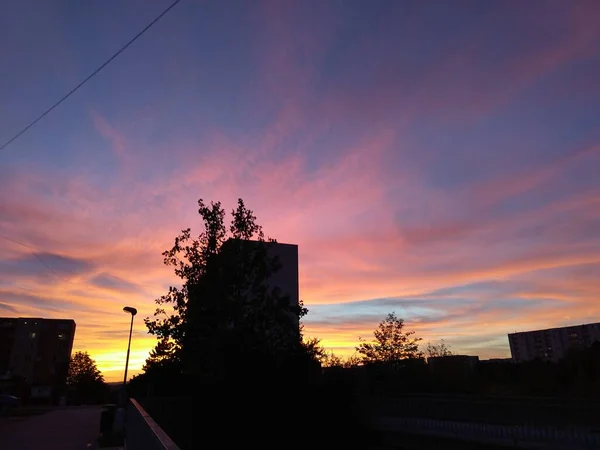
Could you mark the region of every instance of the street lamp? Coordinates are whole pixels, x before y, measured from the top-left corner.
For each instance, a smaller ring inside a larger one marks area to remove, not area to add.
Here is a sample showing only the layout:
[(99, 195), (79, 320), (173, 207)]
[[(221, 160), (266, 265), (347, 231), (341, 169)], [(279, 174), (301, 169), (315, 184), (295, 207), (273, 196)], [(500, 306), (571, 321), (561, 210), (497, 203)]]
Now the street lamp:
[(116, 409), (111, 431), (118, 434), (123, 432), (125, 424), (125, 410), (127, 402), (126, 386), (128, 366), (132, 333), (134, 316), (137, 314), (137, 309), (132, 307), (126, 306), (123, 311), (131, 314), (131, 321), (129, 337), (126, 360), (124, 375), (124, 381), (121, 393), (118, 400), (119, 407)]
[(123, 311), (127, 312), (131, 314), (131, 322), (130, 329), (128, 346), (127, 351), (126, 362), (124, 376), (124, 386), (126, 385), (127, 379), (128, 364), (129, 360), (132, 332), (134, 316), (137, 314), (137, 309), (127, 306), (123, 308)]

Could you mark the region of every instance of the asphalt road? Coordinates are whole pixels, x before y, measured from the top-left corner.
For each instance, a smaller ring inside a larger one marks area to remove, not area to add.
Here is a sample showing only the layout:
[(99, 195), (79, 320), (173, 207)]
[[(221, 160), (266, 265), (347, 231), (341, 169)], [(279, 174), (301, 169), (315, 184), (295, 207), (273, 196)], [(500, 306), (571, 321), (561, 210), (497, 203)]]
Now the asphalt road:
[(503, 450), (507, 448), (490, 444), (479, 443), (457, 440), (439, 438), (427, 436), (422, 436), (402, 434), (394, 434), (390, 433), (384, 440), (385, 444), (377, 450), (469, 450)]
[(43, 414), (26, 417), (5, 418), (0, 420), (0, 450), (84, 450), (91, 449), (99, 433), (101, 407), (93, 406), (89, 407), (74, 407), (52, 410)]

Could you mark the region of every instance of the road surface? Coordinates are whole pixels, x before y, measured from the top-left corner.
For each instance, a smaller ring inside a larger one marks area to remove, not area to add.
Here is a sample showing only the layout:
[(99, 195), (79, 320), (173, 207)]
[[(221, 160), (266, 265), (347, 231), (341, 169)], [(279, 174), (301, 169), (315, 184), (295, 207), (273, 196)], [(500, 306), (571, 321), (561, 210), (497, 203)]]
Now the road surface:
[(74, 407), (52, 410), (43, 414), (26, 417), (5, 418), (0, 420), (0, 450), (85, 450), (92, 449), (95, 441), (99, 435), (101, 407), (91, 406), (89, 407)]

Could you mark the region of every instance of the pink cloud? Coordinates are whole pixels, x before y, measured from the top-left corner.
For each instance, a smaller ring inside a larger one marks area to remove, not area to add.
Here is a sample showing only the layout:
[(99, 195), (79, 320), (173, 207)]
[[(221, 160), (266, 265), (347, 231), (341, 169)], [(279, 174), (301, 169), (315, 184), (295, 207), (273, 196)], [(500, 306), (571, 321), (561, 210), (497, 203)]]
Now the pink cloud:
[(110, 142), (111, 147), (115, 154), (119, 157), (123, 157), (125, 153), (125, 148), (124, 137), (112, 126), (108, 122), (105, 118), (98, 114), (93, 114), (93, 122), (96, 129), (104, 138)]
[[(11, 234), (22, 232), (28, 236), (35, 229), (41, 238), (28, 241), (39, 251), (59, 250), (71, 256), (92, 259), (99, 267), (89, 277), (105, 272), (141, 285), (140, 293), (128, 294), (127, 300), (140, 306), (141, 314), (150, 315), (154, 307), (151, 300), (163, 292), (165, 284), (176, 281), (161, 264), (160, 252), (168, 246), (179, 229), (200, 224), (194, 208), (196, 197), (226, 200), (225, 205), (229, 210), (236, 195), (242, 195), (257, 214), (267, 233), (283, 241), (300, 243), (302, 297), (310, 304), (423, 293), (434, 286), (443, 287), (489, 279), (510, 278), (533, 272), (600, 262), (598, 249), (590, 246), (554, 246), (553, 252), (543, 248), (522, 256), (469, 264), (477, 248), (450, 246), (436, 257), (439, 268), (432, 268), (426, 247), (443, 238), (465, 238), (477, 232), (502, 233), (520, 224), (543, 222), (555, 214), (585, 210), (599, 201), (596, 192), (552, 204), (542, 211), (529, 211), (514, 218), (452, 225), (436, 224), (437, 228), (408, 231), (398, 228), (392, 205), (387, 205), (384, 158), (394, 141), (395, 133), (382, 131), (346, 150), (336, 163), (308, 173), (302, 154), (294, 154), (275, 163), (259, 158), (245, 160), (241, 144), (221, 139), (202, 158), (202, 164), (182, 169), (181, 178), (161, 180), (150, 187), (151, 196), (163, 194), (174, 201), (155, 205), (139, 199), (149, 198), (147, 189), (119, 184), (108, 187), (101, 202), (97, 192), (85, 183), (85, 176), (72, 180), (61, 180), (50, 174), (28, 175), (40, 187), (52, 179), (52, 188), (47, 191), (57, 198), (60, 209), (41, 201), (29, 189), (33, 183), (15, 181), (11, 188), (26, 200), (19, 208), (10, 209), (10, 215), (22, 218), (25, 226), (10, 229)], [(103, 301), (107, 309), (118, 311), (124, 300), (121, 294), (100, 288), (89, 289), (83, 295), (78, 291), (87, 286), (87, 279), (79, 279), (74, 283), (55, 280), (48, 296), (90, 308)], [(357, 335), (367, 335), (375, 322), (330, 327), (308, 326), (307, 332), (322, 336), (328, 346), (352, 348)], [(110, 347), (117, 355), (119, 345), (95, 341), (82, 324), (77, 346), (89, 346), (100, 352)], [(585, 296), (582, 292), (574, 301), (583, 314), (593, 305), (592, 292), (599, 287), (590, 280)], [(523, 300), (554, 292), (556, 297), (557, 287), (547, 286), (522, 293)], [(432, 193), (410, 184), (413, 199), (426, 199)], [(499, 331), (507, 327), (493, 317), (479, 314), (476, 321), (487, 320)], [(27, 287), (48, 289), (47, 281), (23, 280)], [(537, 317), (540, 325), (562, 317), (560, 312)], [(436, 330), (430, 325), (414, 325), (428, 336)], [(30, 219), (44, 216), (46, 225), (42, 230)], [(436, 327), (452, 329), (457, 323), (439, 322)], [(94, 316), (77, 313), (79, 320), (85, 323)], [(531, 185), (525, 186), (502, 195), (515, 195)], [(132, 214), (121, 214), (119, 207), (130, 210)], [(107, 321), (106, 327), (118, 326), (117, 322)], [(369, 220), (361, 223), (358, 218), (365, 214)], [(591, 149), (577, 158), (594, 154)], [(112, 357), (109, 353), (105, 361), (109, 366)], [(486, 202), (498, 197), (485, 195)], [(545, 181), (559, 169), (553, 168)], [(413, 184), (414, 178), (407, 175), (406, 180)], [(152, 339), (142, 341), (151, 347)]]
[[(79, 324), (76, 349), (89, 349), (107, 372), (118, 373), (123, 351), (121, 338), (98, 338), (96, 324), (102, 330), (127, 329), (126, 317), (118, 315), (124, 302), (136, 304), (142, 317), (153, 314), (154, 302), (168, 284), (178, 282), (162, 263), (161, 253), (183, 227), (200, 232), (195, 200), (221, 200), (228, 211), (239, 196), (254, 210), (267, 235), (300, 245), (301, 298), (311, 305), (423, 294), (439, 289), (487, 280), (541, 279), (544, 273), (600, 263), (600, 249), (596, 238), (577, 244), (572, 237), (598, 219), (598, 190), (591, 189), (514, 215), (493, 215), (493, 207), (503, 201), (548, 186), (573, 166), (588, 164), (598, 155), (598, 146), (589, 146), (540, 168), (491, 179), (465, 189), (446, 192), (428, 185), (409, 159), (405, 152), (405, 128), (424, 116), (442, 117), (450, 121), (476, 118), (506, 104), (528, 86), (568, 64), (591, 56), (599, 35), (594, 23), (594, 10), (575, 9), (566, 18), (567, 28), (554, 40), (538, 42), (486, 67), (477, 63), (493, 30), (485, 22), (468, 47), (455, 49), (442, 61), (437, 61), (412, 84), (402, 85), (398, 68), (381, 64), (370, 83), (355, 90), (337, 83), (317, 96), (315, 90), (320, 59), (326, 54), (333, 31), (314, 26), (290, 28), (295, 11), (276, 2), (259, 11), (266, 19), (261, 42), (261, 75), (254, 87), (266, 107), (256, 113), (272, 119), (258, 130), (242, 134), (216, 128), (208, 130), (200, 140), (182, 139), (153, 144), (152, 151), (136, 152), (140, 139), (136, 126), (150, 116), (155, 122), (169, 115), (159, 108), (140, 111), (139, 116), (109, 121), (103, 114), (91, 113), (93, 125), (119, 159), (121, 173), (113, 180), (95, 184), (93, 168), (68, 175), (39, 168), (16, 172), (0, 181), (4, 192), (11, 192), (0, 206), (0, 231), (31, 246), (37, 252), (50, 252), (94, 262), (93, 271), (74, 277), (35, 277), (24, 273), (9, 290), (13, 296), (25, 289), (43, 293), (41, 300), (65, 302), (64, 312), (5, 301), (23, 314), (74, 315)], [(455, 336), (466, 339), (487, 332), (502, 336), (509, 327), (548, 326), (567, 316), (562, 307), (546, 311), (503, 313), (456, 308), (457, 317), (410, 324), (426, 338)], [(580, 282), (547, 280), (514, 294), (524, 302), (548, 296), (569, 305), (573, 317), (593, 314), (600, 286), (594, 278)], [(378, 321), (348, 318), (345, 324), (307, 326), (307, 334), (321, 336), (328, 346), (351, 352), (358, 336), (368, 337)], [(546, 241), (518, 247), (519, 232), (545, 224)], [(124, 293), (91, 282), (102, 274), (139, 286)], [(135, 341), (134, 369), (139, 369), (154, 339), (141, 337)], [(0, 241), (0, 250), (11, 258), (29, 254), (29, 249)], [(334, 132), (348, 139), (327, 149), (317, 143)], [(389, 159), (401, 153), (408, 158), (401, 168), (388, 167)], [(427, 226), (403, 221), (416, 210)], [(541, 18), (540, 28), (552, 27), (557, 17)], [(115, 315), (105, 319), (91, 310), (100, 308)], [(328, 153), (327, 162), (313, 163), (319, 152)], [(572, 218), (572, 225), (557, 222), (560, 215)], [(157, 170), (168, 163), (175, 167), (171, 172)], [(489, 355), (507, 352), (490, 346)], [(174, 101), (167, 98), (164, 105), (168, 112)], [(428, 149), (417, 149), (429, 161)]]

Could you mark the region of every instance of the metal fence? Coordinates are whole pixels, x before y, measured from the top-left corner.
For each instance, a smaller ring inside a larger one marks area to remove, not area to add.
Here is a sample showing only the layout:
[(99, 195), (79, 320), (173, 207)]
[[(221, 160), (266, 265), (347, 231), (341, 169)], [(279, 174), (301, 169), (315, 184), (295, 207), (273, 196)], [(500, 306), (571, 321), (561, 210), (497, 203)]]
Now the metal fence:
[(381, 431), (435, 436), (482, 443), (495, 444), (523, 448), (535, 448), (559, 450), (565, 449), (574, 450), (583, 450), (600, 449), (600, 434), (594, 430), (576, 429), (562, 429), (555, 427), (492, 425), (480, 423), (473, 423), (434, 419), (398, 417), (380, 417), (373, 424)]
[(446, 395), (420, 395), (387, 396), (373, 397), (369, 401), (373, 415), (389, 417), (423, 418), (461, 422), (503, 425), (524, 425), (538, 427), (577, 428), (591, 428), (600, 429), (600, 401), (580, 399), (542, 398), (519, 398)]
[(135, 399), (130, 399), (127, 409), (126, 415), (125, 434), (125, 445), (127, 450), (181, 450), (154, 420), (150, 416)]

